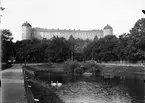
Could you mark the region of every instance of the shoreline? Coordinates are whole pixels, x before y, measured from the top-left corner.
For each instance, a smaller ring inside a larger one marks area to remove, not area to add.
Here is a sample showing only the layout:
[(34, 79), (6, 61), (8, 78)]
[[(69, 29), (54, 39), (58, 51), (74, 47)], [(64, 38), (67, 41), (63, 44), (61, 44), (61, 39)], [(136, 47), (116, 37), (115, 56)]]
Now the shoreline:
[(125, 63), (97, 63), (101, 65), (105, 65), (118, 66), (128, 66), (141, 67), (145, 67), (145, 64), (139, 63), (141, 64), (137, 64)]

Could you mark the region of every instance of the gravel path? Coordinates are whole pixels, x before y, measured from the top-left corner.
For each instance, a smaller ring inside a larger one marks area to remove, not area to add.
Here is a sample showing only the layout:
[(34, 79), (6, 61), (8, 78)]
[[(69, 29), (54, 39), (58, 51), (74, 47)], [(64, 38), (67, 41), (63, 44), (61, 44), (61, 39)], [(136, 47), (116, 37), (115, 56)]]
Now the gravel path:
[(22, 68), (20, 64), (14, 64), (13, 67), (10, 68), (5, 70), (1, 71), (2, 77), (1, 82), (2, 80), (2, 86), (1, 90), (2, 94), (1, 93), (2, 99), (2, 103), (21, 103), (18, 101), (24, 101), (24, 87), (23, 80), (22, 71), (21, 67)]

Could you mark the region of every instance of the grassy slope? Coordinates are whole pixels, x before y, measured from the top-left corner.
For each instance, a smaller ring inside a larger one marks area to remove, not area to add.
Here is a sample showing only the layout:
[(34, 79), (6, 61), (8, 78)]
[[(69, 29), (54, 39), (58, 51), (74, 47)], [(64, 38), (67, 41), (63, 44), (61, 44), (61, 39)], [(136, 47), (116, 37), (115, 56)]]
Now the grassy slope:
[(120, 72), (125, 72), (136, 73), (140, 72), (141, 73), (145, 73), (145, 68), (141, 66), (136, 67), (138, 66), (134, 67), (136, 66), (117, 66), (111, 65), (113, 66), (108, 66), (102, 65), (102, 69), (103, 71), (107, 71)]
[[(108, 71), (113, 72), (124, 72), (135, 73), (139, 73), (144, 74), (145, 72), (145, 67), (141, 66), (126, 66), (112, 65), (99, 65), (99, 66), (102, 70), (103, 72), (107, 71), (106, 72)], [(52, 65), (46, 64), (31, 66), (29, 66), (31, 70), (45, 70), (57, 72), (63, 72), (63, 64), (58, 64), (56, 63)]]
[(62, 64), (55, 64), (57, 63), (51, 65), (47, 64), (37, 65), (33, 65), (31, 67), (31, 65), (27, 67), (31, 70), (44, 70), (56, 72), (63, 72), (63, 69)]
[(143, 79), (144, 78), (145, 80), (145, 68), (140, 66), (136, 67), (138, 66), (111, 66), (101, 65), (102, 69), (102, 74), (104, 75), (108, 75), (112, 74), (110, 75), (121, 76), (125, 76), (133, 78), (138, 78)]

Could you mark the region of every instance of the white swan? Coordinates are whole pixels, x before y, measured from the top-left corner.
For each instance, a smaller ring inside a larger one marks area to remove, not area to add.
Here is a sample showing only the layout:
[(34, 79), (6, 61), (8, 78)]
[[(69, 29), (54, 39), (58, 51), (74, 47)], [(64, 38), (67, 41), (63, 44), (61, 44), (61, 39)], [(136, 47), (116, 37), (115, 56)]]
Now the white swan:
[(34, 99), (35, 102), (39, 102), (39, 99)]
[(58, 83), (53, 83), (53, 81), (51, 81), (51, 86), (55, 87), (57, 84)]
[(29, 85), (28, 85), (29, 88), (33, 86)]
[(57, 80), (57, 87), (63, 86), (62, 85), (62, 83), (59, 83)]

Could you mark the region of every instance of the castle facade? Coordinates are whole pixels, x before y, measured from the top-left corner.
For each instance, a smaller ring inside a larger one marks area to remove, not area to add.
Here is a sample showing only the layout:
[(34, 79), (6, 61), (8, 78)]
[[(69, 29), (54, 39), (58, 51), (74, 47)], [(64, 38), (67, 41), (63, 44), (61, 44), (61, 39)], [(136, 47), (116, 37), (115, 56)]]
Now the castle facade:
[(24, 22), (26, 23), (23, 23), (22, 28), (22, 40), (36, 38), (40, 40), (45, 39), (43, 38), (50, 39), (55, 36), (62, 37), (66, 38), (64, 39), (70, 39), (68, 38), (72, 35), (75, 39), (79, 38), (84, 40), (89, 39), (89, 40), (93, 40), (96, 35), (99, 38), (101, 38), (107, 35), (113, 35), (113, 28), (107, 24), (103, 29), (102, 31), (102, 29), (100, 30), (96, 29), (92, 30), (72, 30), (68, 29), (70, 30), (62, 29), (64, 30), (60, 29), (52, 29), (36, 28), (32, 28), (31, 24), (28, 23), (28, 22)]

